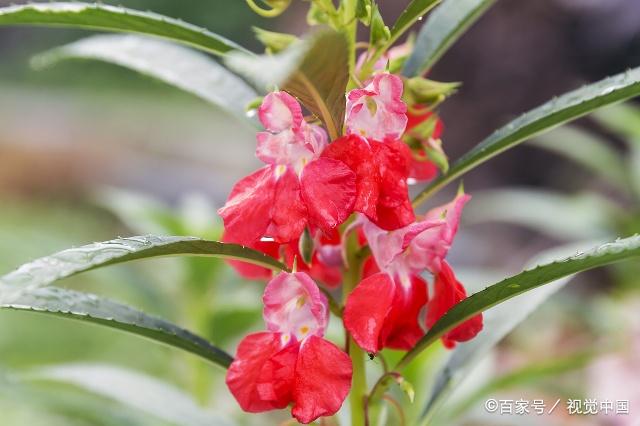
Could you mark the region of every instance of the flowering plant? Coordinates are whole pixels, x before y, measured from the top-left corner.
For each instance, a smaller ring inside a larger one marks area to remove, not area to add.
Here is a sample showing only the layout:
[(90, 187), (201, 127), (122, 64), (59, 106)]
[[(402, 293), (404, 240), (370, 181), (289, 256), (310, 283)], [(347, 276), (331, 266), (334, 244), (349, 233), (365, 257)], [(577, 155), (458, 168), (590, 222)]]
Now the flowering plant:
[[(67, 57), (95, 58), (134, 68), (182, 88), (216, 104), (256, 128), (256, 157), (265, 165), (236, 182), (219, 214), (225, 224), (221, 242), (181, 237), (139, 237), (120, 239), (70, 250), (27, 264), (0, 279), (0, 301), (3, 308), (24, 309), (71, 317), (119, 328), (192, 352), (227, 369), (225, 384), (243, 411), (255, 413), (291, 408), (291, 414), (299, 423), (326, 422), (347, 405), (352, 425), (377, 424), (384, 420), (382, 407), (388, 402), (402, 420), (416, 393), (406, 375), (406, 367), (439, 340), (449, 351), (481, 338), (488, 328), (483, 312), (509, 299), (582, 270), (640, 255), (640, 239), (634, 236), (512, 276), (470, 296), (455, 272), (455, 262), (447, 260), (466, 204), (473, 202), (461, 186), (453, 199), (438, 206), (431, 197), (477, 165), (537, 134), (602, 106), (640, 95), (640, 70), (634, 70), (568, 94), (526, 114), (494, 133), (450, 167), (442, 142), (446, 129), (436, 109), (459, 85), (432, 81), (424, 76), (446, 49), (493, 2), (482, 0), (412, 0), (392, 27), (386, 25), (374, 0), (310, 0), (308, 22), (319, 29), (305, 38), (257, 29), (256, 33), (267, 53), (257, 55), (220, 36), (176, 20), (123, 8), (83, 3), (38, 3), (0, 9), (0, 24), (54, 24), (139, 33), (162, 37), (221, 57), (225, 66), (181, 46), (138, 36), (99, 36), (77, 42), (40, 57), (40, 61), (51, 62)], [(242, 336), (234, 357), (194, 334), (165, 321), (98, 297), (49, 287), (55, 280), (104, 265), (163, 255), (199, 255), (225, 257), (241, 277), (266, 283), (262, 299), (265, 330)], [(269, 17), (284, 13), (292, 0), (246, 0), (256, 13)], [(398, 42), (412, 27), (438, 5), (416, 37)], [(400, 403), (391, 386), (396, 383), (408, 397)], [(413, 420), (417, 423), (429, 420), (431, 405)], [(359, 26), (370, 30), (366, 43), (357, 39)], [(329, 328), (330, 320), (345, 337), (341, 342)], [(168, 64), (158, 52), (171, 52), (173, 60)], [(419, 208), (427, 201), (434, 203), (425, 213)], [(214, 85), (206, 78), (219, 76)]]

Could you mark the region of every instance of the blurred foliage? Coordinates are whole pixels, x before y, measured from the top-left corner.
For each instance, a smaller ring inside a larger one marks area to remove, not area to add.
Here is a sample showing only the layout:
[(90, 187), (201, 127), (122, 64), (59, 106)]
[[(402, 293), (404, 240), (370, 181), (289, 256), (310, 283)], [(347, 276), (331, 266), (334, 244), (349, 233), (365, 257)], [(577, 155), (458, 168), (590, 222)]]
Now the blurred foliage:
[[(91, 31), (64, 29), (38, 29), (14, 27), (16, 28), (0, 28), (0, 53), (3, 57), (3, 63), (0, 69), (0, 81), (28, 83), (30, 85), (91, 88), (95, 90), (105, 89), (116, 86), (134, 90), (156, 91), (163, 86), (117, 67), (89, 62), (79, 62), (52, 68), (44, 72), (36, 72), (29, 69), (29, 61), (34, 54), (96, 33)], [(122, 1), (104, 0), (103, 4), (121, 5), (140, 10), (149, 10), (214, 30), (218, 33), (252, 50), (258, 50), (260, 46), (252, 31), (245, 30), (253, 25), (267, 28), (277, 28), (280, 23), (276, 20), (262, 18), (251, 11), (243, 1), (228, 2), (220, 0), (209, 1), (193, 0), (126, 0)], [(1, 6), (8, 2), (0, 1)], [(26, 1), (12, 2), (18, 4)]]

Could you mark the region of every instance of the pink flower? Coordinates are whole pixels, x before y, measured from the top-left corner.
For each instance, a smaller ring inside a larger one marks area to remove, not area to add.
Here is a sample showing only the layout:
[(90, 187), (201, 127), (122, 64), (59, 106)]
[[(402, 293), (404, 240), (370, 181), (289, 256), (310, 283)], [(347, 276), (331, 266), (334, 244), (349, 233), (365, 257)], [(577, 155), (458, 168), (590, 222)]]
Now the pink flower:
[(352, 370), (350, 358), (334, 344), (322, 338), (327, 325), (329, 316), (327, 300), (310, 277), (303, 272), (289, 274), (283, 273), (274, 278), (267, 286), (263, 297), (265, 322), (269, 331), (251, 334), (244, 338), (238, 348), (236, 358), (227, 372), (226, 383), (243, 410), (250, 412), (261, 412), (276, 409), (282, 409), (293, 403), (292, 414), (300, 423), (310, 423), (319, 417), (333, 415), (339, 410), (350, 389)]
[(256, 151), (256, 156), (265, 163), (284, 166), (293, 166), (297, 174), (300, 174), (305, 165), (319, 156), (329, 142), (326, 133), (320, 126), (308, 124), (304, 119), (301, 107), (297, 100), (285, 92), (273, 92), (266, 96), (258, 110), (258, 115), (267, 132), (258, 132), (257, 137), (258, 144)]
[(387, 73), (382, 73), (374, 76), (364, 89), (353, 89), (347, 96), (347, 109), (346, 124), (347, 134), (356, 134), (374, 140), (383, 141), (387, 139), (398, 140), (404, 132), (407, 122), (407, 107), (402, 100), (403, 84), (400, 77)]
[[(374, 354), (385, 347), (407, 350), (414, 346), (424, 333), (419, 322), (419, 313), (424, 306), (431, 307), (434, 312), (427, 314), (428, 320), (437, 319), (454, 304), (466, 297), (463, 289), (444, 260), (456, 233), (463, 206), (470, 197), (463, 194), (458, 196), (450, 203), (432, 210), (420, 221), (394, 231), (386, 231), (364, 218), (362, 228), (376, 264), (365, 266), (369, 274), (348, 297), (344, 313), (344, 324), (359, 346)], [(426, 269), (436, 276), (435, 294), (428, 305), (427, 283), (419, 276)], [(469, 326), (456, 333), (450, 331), (449, 340), (461, 340), (479, 331), (476, 321), (473, 327)]]
[(307, 224), (328, 232), (345, 221), (352, 211), (356, 196), (355, 174), (346, 164), (330, 158), (319, 158), (327, 142), (327, 136), (320, 127), (308, 124), (304, 121), (299, 103), (286, 92), (275, 92), (266, 96), (259, 110), (259, 116), (267, 131), (257, 134), (258, 146), (256, 154), (267, 166), (240, 180), (233, 188), (225, 206), (218, 211), (225, 223), (225, 233), (229, 241), (251, 246), (264, 237), (271, 237), (278, 243), (287, 243), (298, 238)]

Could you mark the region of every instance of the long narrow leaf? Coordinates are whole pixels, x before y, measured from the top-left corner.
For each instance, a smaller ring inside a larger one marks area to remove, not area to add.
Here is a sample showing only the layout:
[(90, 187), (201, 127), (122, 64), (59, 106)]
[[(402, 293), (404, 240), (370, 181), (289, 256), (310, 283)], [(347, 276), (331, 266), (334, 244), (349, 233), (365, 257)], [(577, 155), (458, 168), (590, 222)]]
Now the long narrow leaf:
[(419, 32), (413, 52), (405, 64), (403, 71), (403, 75), (410, 77), (423, 74), (431, 68), (436, 62), (479, 17), (493, 4), (496, 0), (445, 0), (430, 16)]
[(76, 248), (68, 249), (23, 265), (16, 270), (0, 278), (0, 293), (6, 301), (12, 292), (19, 294), (23, 289), (42, 287), (64, 278), (86, 271), (102, 267), (140, 259), (171, 256), (207, 256), (239, 260), (272, 269), (285, 270), (286, 267), (274, 259), (258, 251), (234, 244), (203, 240), (193, 237), (157, 236), (137, 236), (96, 243)]
[(640, 95), (640, 68), (637, 68), (568, 93), (526, 113), (495, 132), (453, 164), (448, 173), (437, 179), (414, 199), (414, 205), (418, 205), (446, 185), (472, 169), (501, 153), (536, 135), (549, 130), (559, 125), (582, 116), (604, 106), (635, 97)]
[(177, 348), (184, 350), (225, 368), (229, 366), (233, 359), (230, 355), (213, 345), (203, 338), (164, 320), (148, 315), (138, 310), (95, 295), (52, 287), (31, 289), (24, 289), (16, 294), (6, 295), (0, 292), (0, 309), (24, 311), (77, 320), (100, 325), (128, 332)]
[(442, 0), (412, 0), (398, 18), (391, 30), (391, 42), (396, 40), (412, 25), (419, 20), (429, 11), (438, 4)]
[(640, 234), (602, 245), (587, 252), (581, 253), (563, 260), (545, 264), (510, 277), (471, 296), (451, 308), (403, 358), (398, 364), (398, 368), (404, 367), (423, 350), (447, 332), (468, 319), (488, 309), (523, 293), (559, 279), (573, 274), (635, 257), (640, 257)]
[(96, 3), (64, 2), (53, 2), (51, 3), (37, 3), (11, 6), (0, 8), (0, 25), (28, 25), (59, 26), (109, 31), (138, 33), (162, 37), (178, 42), (218, 55), (237, 50), (242, 51), (247, 51), (235, 43), (205, 29), (168, 17), (153, 13)]
[[(506, 336), (517, 326), (521, 323), (543, 303), (554, 295), (572, 280), (575, 275), (569, 275), (515, 297), (488, 310), (484, 314), (484, 330), (472, 340), (458, 344), (446, 364), (437, 374), (428, 401), (423, 408), (422, 418), (430, 419), (444, 410), (437, 410), (446, 402), (446, 398), (466, 380), (484, 357)], [(595, 240), (565, 245), (546, 250), (536, 256), (529, 262), (527, 266), (533, 266), (549, 262), (559, 258), (563, 258), (582, 250), (599, 244), (602, 240)], [(486, 278), (489, 283), (493, 280)], [(479, 288), (478, 283), (474, 287)]]
[(245, 110), (246, 106), (259, 95), (241, 79), (205, 55), (190, 49), (171, 43), (149, 37), (133, 35), (96, 35), (46, 52), (35, 57), (32, 62), (36, 68), (48, 67), (62, 60), (73, 59), (91, 59), (111, 63), (134, 70), (140, 73), (157, 79), (186, 91), (247, 121)]

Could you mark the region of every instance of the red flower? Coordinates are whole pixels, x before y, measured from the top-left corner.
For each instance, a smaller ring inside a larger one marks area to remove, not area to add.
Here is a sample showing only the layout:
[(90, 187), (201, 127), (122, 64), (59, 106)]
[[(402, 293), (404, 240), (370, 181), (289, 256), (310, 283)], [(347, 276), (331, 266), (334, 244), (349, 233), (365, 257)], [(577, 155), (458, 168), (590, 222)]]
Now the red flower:
[(427, 285), (419, 276), (412, 276), (406, 286), (396, 281), (388, 274), (381, 272), (370, 276), (361, 281), (348, 298), (343, 316), (345, 326), (358, 345), (369, 353), (376, 353), (385, 347), (406, 350), (411, 349), (424, 333), (419, 323), (418, 314), (427, 301)]
[[(443, 261), (440, 273), (436, 276), (435, 283), (434, 297), (427, 303), (426, 326), (430, 328), (453, 306), (466, 298), (466, 292), (463, 286), (457, 279), (450, 265), (445, 261)], [(478, 314), (447, 333), (442, 337), (442, 341), (447, 348), (453, 348), (457, 342), (462, 342), (470, 340), (478, 334), (483, 328), (483, 319), (482, 314)]]
[[(365, 278), (348, 297), (343, 317), (345, 326), (358, 345), (369, 352), (375, 353), (385, 347), (408, 350), (425, 334), (419, 323), (419, 313), (424, 306), (434, 309), (434, 313), (428, 313), (428, 319), (437, 319), (454, 304), (466, 296), (459, 282), (450, 280), (452, 273), (444, 260), (457, 230), (462, 208), (470, 197), (462, 194), (449, 204), (433, 209), (426, 214), (423, 220), (394, 231), (385, 231), (366, 219), (362, 219), (362, 228), (374, 258), (364, 264)], [(433, 298), (428, 304), (427, 283), (419, 276), (426, 269), (437, 277)], [(448, 339), (455, 340), (466, 337), (471, 338), (482, 328), (481, 318), (480, 323), (474, 322), (473, 327), (454, 332)], [(434, 323), (428, 323), (429, 328)]]
[(328, 232), (346, 220), (352, 211), (356, 196), (355, 173), (343, 163), (334, 159), (319, 157), (327, 143), (325, 132), (320, 127), (307, 124), (303, 119), (300, 105), (293, 97), (284, 92), (275, 92), (267, 95), (259, 111), (259, 116), (267, 131), (258, 134), (257, 156), (268, 165), (239, 181), (233, 188), (225, 206), (218, 211), (225, 223), (225, 232), (229, 241), (251, 246), (264, 237), (270, 237), (279, 243), (287, 243), (297, 239), (308, 224)]
[(282, 274), (274, 278), (266, 287), (263, 299), (265, 305), (264, 315), (269, 331), (251, 334), (244, 338), (238, 347), (237, 354), (227, 373), (226, 384), (244, 411), (259, 412), (284, 408), (293, 403), (292, 414), (300, 423), (309, 423), (321, 416), (331, 416), (339, 410), (350, 389), (352, 370), (350, 358), (334, 344), (322, 338), (328, 322), (328, 308), (327, 301), (314, 282), (305, 273)]
[(409, 198), (407, 180), (409, 173), (409, 164), (411, 155), (406, 145), (399, 141), (389, 140), (382, 142), (366, 139), (357, 135), (349, 135), (338, 139), (330, 144), (323, 153), (322, 157), (338, 160), (349, 167), (356, 175), (356, 199), (353, 209), (364, 214), (377, 225), (388, 230), (398, 229), (411, 223), (416, 219)]

